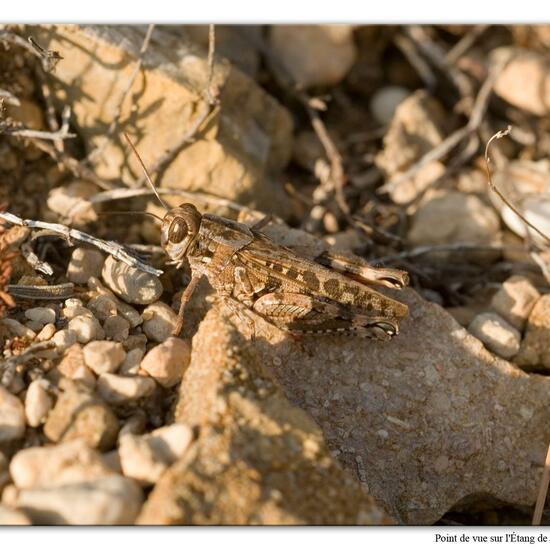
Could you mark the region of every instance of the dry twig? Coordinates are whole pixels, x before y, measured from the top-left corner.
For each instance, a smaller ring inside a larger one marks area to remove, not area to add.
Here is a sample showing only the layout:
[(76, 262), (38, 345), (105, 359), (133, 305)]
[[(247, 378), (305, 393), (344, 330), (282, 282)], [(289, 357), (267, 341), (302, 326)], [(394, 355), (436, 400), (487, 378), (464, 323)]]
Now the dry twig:
[(52, 72), (55, 68), (58, 62), (63, 59), (59, 52), (52, 50), (48, 50), (42, 47), (31, 37), (27, 41), (16, 33), (6, 29), (0, 29), (0, 41), (11, 43), (23, 48), (40, 59), (44, 72)]
[(24, 365), (31, 360), (35, 358), (35, 354), (38, 352), (54, 348), (56, 344), (51, 340), (49, 341), (33, 343), (24, 350), (21, 354), (12, 356), (2, 363), (0, 365), (0, 373), (2, 373), (2, 377), (0, 383), (6, 387), (10, 385), (13, 380), (18, 365)]

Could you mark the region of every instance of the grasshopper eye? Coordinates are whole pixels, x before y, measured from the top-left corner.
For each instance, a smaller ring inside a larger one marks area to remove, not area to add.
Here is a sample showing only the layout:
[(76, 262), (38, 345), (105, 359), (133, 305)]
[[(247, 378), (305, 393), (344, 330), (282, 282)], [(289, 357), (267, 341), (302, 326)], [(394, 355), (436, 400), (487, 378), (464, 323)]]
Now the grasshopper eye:
[(169, 228), (168, 237), (169, 241), (174, 244), (180, 244), (187, 235), (188, 231), (188, 227), (186, 223), (182, 219), (176, 218), (171, 224)]

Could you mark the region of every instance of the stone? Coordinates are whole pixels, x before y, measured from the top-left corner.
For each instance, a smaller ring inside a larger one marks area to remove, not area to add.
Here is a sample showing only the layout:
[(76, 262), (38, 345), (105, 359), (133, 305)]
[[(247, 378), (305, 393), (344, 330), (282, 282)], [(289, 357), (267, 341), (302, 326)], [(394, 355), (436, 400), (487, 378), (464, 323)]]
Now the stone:
[(99, 340), (103, 339), (105, 335), (104, 331), (99, 322), (95, 317), (86, 315), (78, 315), (69, 321), (68, 329), (76, 334), (77, 341), (80, 343), (85, 344), (93, 340)]
[(494, 85), (494, 93), (515, 107), (528, 112), (529, 114), (542, 117), (550, 115), (550, 88), (547, 77), (550, 66), (547, 56), (539, 52), (524, 50), (515, 50), (500, 48), (492, 54), (496, 57), (503, 55), (512, 55), (511, 59), (499, 74)]
[(124, 301), (133, 304), (149, 304), (158, 300), (164, 290), (158, 277), (134, 267), (128, 265), (109, 256), (105, 262), (102, 271), (102, 279), (111, 290)]
[(89, 199), (98, 193), (98, 189), (94, 184), (84, 181), (77, 181), (54, 188), (49, 193), (46, 203), (49, 209), (59, 216), (61, 221), (77, 226), (82, 226), (86, 224), (97, 220), (97, 215)]
[(190, 345), (188, 341), (175, 337), (171, 337), (162, 343), (152, 348), (145, 356), (141, 362), (140, 368), (164, 387), (168, 388), (177, 384), (181, 379), (185, 371), (189, 364), (191, 353)]
[(119, 342), (101, 341), (93, 341), (84, 346), (83, 351), (84, 363), (97, 375), (115, 372), (125, 359), (126, 353), (123, 347)]
[(142, 315), (144, 320), (143, 325), (143, 330), (148, 339), (159, 343), (164, 341), (171, 336), (177, 324), (178, 316), (176, 312), (166, 304), (162, 302), (155, 302), (144, 309)]
[(412, 226), (408, 234), (408, 239), (411, 245), (417, 246), (446, 244), (456, 242), (472, 244), (487, 245), (494, 242), (500, 226), (498, 216), (491, 207), (485, 205), (476, 195), (466, 195), (453, 191), (446, 191), (437, 194), (420, 207), (415, 214), (412, 221)]
[(375, 119), (381, 124), (385, 125), (391, 122), (398, 106), (403, 101), (409, 96), (410, 91), (403, 87), (399, 86), (385, 86), (378, 89), (371, 98), (369, 105), (370, 110)]
[(43, 111), (41, 107), (31, 100), (21, 98), (19, 101), (20, 105), (7, 105), (6, 110), (7, 115), (22, 123), (26, 128), (37, 130), (45, 130)]
[(4, 443), (8, 443), (23, 437), (25, 432), (26, 423), (24, 406), (18, 398), (10, 393), (4, 386), (0, 385), (0, 444)]
[(100, 396), (108, 403), (117, 405), (137, 400), (150, 395), (155, 391), (156, 385), (154, 379), (144, 376), (122, 376), (109, 373), (100, 374), (97, 384), (97, 390)]
[(202, 323), (192, 342), (198, 353), (193, 353), (191, 364), (185, 374), (180, 389), (180, 398), (176, 411), (176, 422), (198, 427), (198, 437), (187, 450), (159, 479), (148, 498), (138, 519), (139, 524), (258, 525), (387, 524), (393, 521), (386, 511), (367, 494), (352, 474), (345, 473), (328, 451), (320, 431), (307, 413), (291, 404), (266, 372), (265, 363), (256, 355), (255, 344), (247, 342), (235, 332), (231, 324), (225, 324), (217, 309), (211, 309)]
[(51, 446), (41, 447), (32, 447), (21, 450), (13, 457), (10, 466), (10, 472), (13, 482), (18, 489), (59, 486), (74, 483), (98, 479), (113, 474), (112, 470), (106, 466), (101, 456), (96, 450), (91, 448), (82, 440), (79, 439)]
[[(442, 162), (438, 161), (431, 161), (418, 170), (418, 172), (411, 178), (403, 180), (396, 186), (390, 190), (390, 197), (394, 203), (406, 205), (412, 202), (440, 178), (445, 174), (446, 168)], [(399, 178), (399, 173), (394, 176)]]
[(103, 328), (105, 332), (105, 337), (113, 340), (117, 342), (123, 342), (129, 337), (130, 323), (123, 317), (118, 315), (114, 315), (107, 318), (103, 324)]
[(72, 383), (62, 385), (64, 390), (60, 395), (44, 426), (44, 433), (52, 442), (68, 441), (81, 438), (91, 447), (104, 451), (111, 450), (116, 441), (119, 426), (117, 418), (108, 406), (95, 395), (87, 390)]
[(120, 437), (119, 451), (122, 470), (125, 476), (134, 479), (143, 485), (155, 484), (169, 466), (182, 457), (193, 439), (193, 432), (189, 427), (183, 424), (173, 424), (158, 429), (148, 434), (141, 435), (126, 434)]
[(32, 427), (39, 427), (44, 421), (53, 405), (53, 400), (48, 391), (49, 383), (44, 379), (35, 379), (29, 386), (25, 398), (25, 413), (28, 425)]
[(31, 525), (30, 519), (22, 512), (11, 507), (0, 504), (0, 526), (21, 525)]
[(118, 475), (111, 475), (99, 479), (43, 488), (21, 489), (17, 494), (16, 505), (31, 519), (33, 524), (44, 525), (125, 525), (132, 524), (139, 512), (143, 498), (142, 491), (137, 483)]
[[(186, 29), (158, 26), (145, 54), (142, 69), (118, 112), (119, 103), (134, 70), (146, 31), (145, 27), (133, 25), (50, 25), (29, 27), (29, 31), (44, 48), (60, 51), (65, 59), (56, 67), (56, 99), (63, 104), (71, 104), (73, 116), (71, 120), (82, 139), (91, 149), (104, 145), (106, 132), (114, 117), (127, 122), (134, 112), (140, 115), (140, 137), (136, 144), (148, 167), (165, 152), (180, 142), (182, 134), (191, 126), (205, 106), (203, 96), (208, 77), (207, 50), (186, 39)], [(192, 191), (200, 190), (282, 215), (288, 214), (289, 200), (280, 185), (276, 185), (268, 176), (283, 169), (289, 160), (292, 147), (292, 120), (288, 111), (251, 79), (226, 60), (217, 55), (212, 84), (220, 89), (220, 115), (212, 117), (204, 136), (183, 149), (163, 172), (160, 185)], [(119, 140), (108, 140), (102, 155), (91, 156), (92, 167), (99, 177), (109, 180), (120, 180), (132, 186), (141, 169), (136, 158), (128, 154), (125, 143)], [(79, 83), (78, 90), (73, 86), (76, 78)], [(77, 46), (68, 49), (67, 41)]]
[(56, 317), (56, 313), (54, 309), (49, 307), (37, 307), (25, 310), (25, 317), (40, 324), (40, 328), (50, 323), (52, 324), (55, 323)]
[(501, 287), (493, 297), (491, 303), (492, 308), (503, 318), (521, 332), (535, 304), (541, 295), (527, 277), (517, 275), (511, 277), (504, 282)]
[[(91, 370), (85, 365), (83, 350), (81, 344), (74, 344), (66, 350), (64, 355), (58, 366), (47, 374), (53, 376), (58, 374), (57, 378), (63, 376), (67, 378), (81, 383), (92, 390), (95, 385), (95, 378)], [(54, 378), (54, 381), (59, 381)]]
[(64, 329), (59, 331), (58, 331), (53, 335), (52, 339), (56, 346), (56, 347), (60, 352), (70, 347), (77, 342), (77, 334), (74, 330)]
[[(353, 37), (353, 26), (349, 25), (279, 25), (270, 26), (269, 41), (273, 54), (282, 65), (298, 86), (305, 88), (316, 86), (332, 86), (343, 80), (355, 61), (357, 53)], [(273, 69), (277, 75), (277, 65), (273, 65)]]
[(56, 332), (56, 328), (54, 324), (53, 323), (49, 323), (45, 325), (44, 325), (36, 337), (36, 341), (40, 342), (49, 340), (54, 336)]
[(550, 294), (546, 294), (539, 298), (532, 309), (525, 328), (525, 334), (519, 351), (516, 357), (514, 358), (514, 362), (525, 369), (541, 368), (545, 370), (550, 370)]
[(96, 318), (102, 322), (105, 322), (108, 318), (117, 315), (117, 305), (115, 300), (105, 295), (99, 295), (90, 299), (87, 306)]
[(325, 153), (321, 143), (314, 131), (301, 131), (296, 137), (294, 141), (293, 160), (299, 165), (305, 169), (314, 172), (316, 164), (319, 160), (325, 158)]
[(520, 332), (496, 313), (489, 312), (477, 315), (468, 326), (468, 330), (483, 343), (489, 350), (506, 359), (513, 357), (518, 351), (520, 347), (521, 337)]
[(128, 304), (116, 297), (112, 291), (108, 289), (95, 277), (91, 277), (88, 282), (88, 286), (92, 292), (96, 294), (97, 298), (102, 297), (108, 298), (116, 304), (117, 312), (129, 322), (131, 327), (134, 328), (138, 326), (142, 323), (142, 318), (138, 311)]
[(18, 337), (27, 338), (31, 340), (36, 337), (36, 333), (32, 330), (16, 320), (5, 317), (6, 318), (1, 319), (1, 323), (8, 329), (11, 334)]
[(125, 376), (132, 376), (137, 375), (139, 371), (140, 365), (142, 359), (145, 354), (145, 349), (139, 348), (135, 348), (127, 351), (126, 357), (119, 369), (119, 374)]
[(78, 284), (87, 284), (89, 277), (99, 277), (106, 257), (98, 250), (90, 248), (78, 247), (73, 250), (67, 270), (67, 277), (69, 281)]

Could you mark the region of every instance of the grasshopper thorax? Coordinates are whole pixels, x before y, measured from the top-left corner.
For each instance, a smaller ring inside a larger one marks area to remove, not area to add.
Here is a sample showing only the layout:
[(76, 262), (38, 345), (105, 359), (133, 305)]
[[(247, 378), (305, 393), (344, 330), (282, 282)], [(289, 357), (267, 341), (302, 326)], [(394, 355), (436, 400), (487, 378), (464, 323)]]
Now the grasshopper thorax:
[(184, 203), (178, 207), (174, 208), (167, 212), (163, 219), (161, 229), (161, 245), (172, 262), (179, 264), (193, 249), (198, 237), (202, 216), (195, 206), (188, 203)]

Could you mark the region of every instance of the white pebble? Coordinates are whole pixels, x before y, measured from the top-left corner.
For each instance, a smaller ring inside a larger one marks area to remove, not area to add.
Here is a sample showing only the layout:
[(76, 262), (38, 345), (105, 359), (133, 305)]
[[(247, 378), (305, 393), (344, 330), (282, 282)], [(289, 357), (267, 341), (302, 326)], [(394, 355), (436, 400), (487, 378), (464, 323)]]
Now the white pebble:
[(118, 342), (122, 342), (126, 340), (129, 336), (130, 324), (124, 317), (118, 315), (114, 315), (106, 319), (103, 326), (105, 333), (106, 338), (111, 339)]
[(10, 393), (6, 388), (0, 385), (0, 443), (9, 442), (24, 437), (26, 423), (24, 406), (18, 398)]
[(52, 323), (47, 323), (41, 330), (37, 335), (36, 338), (37, 341), (46, 341), (51, 339), (54, 335), (56, 331), (56, 326)]
[(52, 340), (60, 351), (63, 351), (77, 342), (77, 334), (74, 330), (64, 329), (57, 332), (53, 335)]
[(92, 371), (98, 375), (115, 372), (125, 359), (126, 353), (122, 345), (118, 342), (102, 341), (92, 341), (83, 347), (84, 362)]
[(512, 276), (504, 282), (502, 286), (499, 290), (493, 297), (491, 303), (492, 308), (502, 317), (517, 329), (522, 330), (535, 304), (540, 297), (540, 293), (526, 277), (520, 276)]
[(45, 307), (35, 307), (25, 311), (25, 316), (32, 321), (41, 324), (42, 327), (49, 323), (55, 323), (56, 317), (56, 313), (53, 308)]
[(140, 367), (165, 388), (172, 387), (180, 381), (189, 364), (191, 352), (189, 341), (174, 337), (170, 337), (164, 342), (154, 347), (146, 354), (141, 363)]
[(386, 87), (379, 88), (373, 95), (370, 101), (370, 110), (372, 114), (380, 124), (389, 124), (391, 121), (397, 107), (411, 92), (405, 88), (398, 86), (384, 86)]
[(100, 395), (107, 403), (114, 404), (119, 404), (140, 399), (141, 398), (150, 395), (154, 392), (156, 385), (153, 379), (145, 376), (132, 376), (128, 377), (109, 373), (104, 373), (99, 376), (97, 384), (97, 390)]
[(192, 430), (184, 424), (173, 424), (158, 429), (146, 435), (139, 435), (125, 434), (120, 439), (119, 452), (122, 470), (125, 476), (135, 479), (145, 485), (155, 483), (169, 466), (182, 456), (188, 448), (193, 438)]
[(36, 379), (29, 386), (25, 398), (25, 412), (28, 425), (32, 427), (37, 427), (42, 424), (53, 405), (53, 400), (47, 391), (49, 383), (43, 379)]
[(35, 524), (62, 525), (125, 525), (132, 524), (139, 513), (143, 500), (143, 494), (138, 484), (119, 475), (113, 475), (100, 479), (48, 488), (26, 489), (19, 491), (16, 502), (17, 507), (22, 509)]
[(78, 284), (86, 284), (90, 277), (97, 277), (100, 275), (105, 259), (104, 255), (99, 251), (91, 248), (77, 247), (73, 252), (67, 270), (67, 278), (72, 282)]
[(503, 358), (508, 359), (516, 355), (520, 348), (521, 336), (518, 330), (512, 326), (498, 315), (494, 313), (483, 313), (476, 316), (470, 324), (468, 330), (475, 336), (484, 343), (487, 348)]
[(149, 339), (158, 342), (162, 342), (171, 336), (176, 326), (178, 319), (178, 315), (166, 304), (162, 302), (157, 302), (146, 307), (142, 314), (143, 320), (143, 330)]
[(70, 320), (78, 316), (93, 317), (93, 313), (87, 308), (81, 305), (67, 305), (63, 308), (62, 313), (64, 317)]
[(89, 342), (92, 340), (100, 340), (104, 338), (104, 331), (96, 317), (84, 315), (78, 315), (69, 321), (68, 328), (76, 333), (77, 341), (84, 344)]
[(10, 473), (13, 481), (18, 489), (41, 487), (49, 487), (92, 480), (107, 476), (113, 473), (103, 461), (101, 455), (96, 450), (91, 448), (81, 439), (60, 443), (56, 445), (43, 447), (32, 447), (19, 451), (13, 458), (10, 464)]
[(105, 321), (106, 319), (117, 314), (117, 305), (115, 300), (105, 295), (99, 295), (90, 299), (87, 306), (93, 313), (95, 317), (101, 321)]
[(119, 374), (126, 376), (130, 376), (137, 375), (139, 371), (140, 365), (142, 359), (145, 354), (145, 350), (140, 348), (135, 348), (128, 351), (125, 359), (119, 369)]

